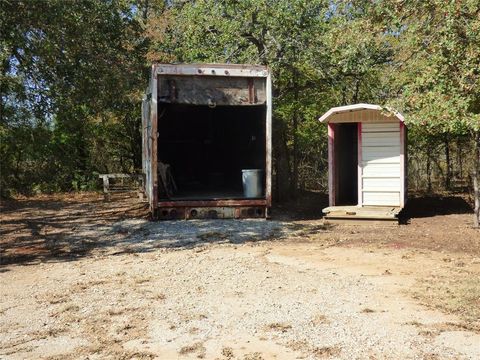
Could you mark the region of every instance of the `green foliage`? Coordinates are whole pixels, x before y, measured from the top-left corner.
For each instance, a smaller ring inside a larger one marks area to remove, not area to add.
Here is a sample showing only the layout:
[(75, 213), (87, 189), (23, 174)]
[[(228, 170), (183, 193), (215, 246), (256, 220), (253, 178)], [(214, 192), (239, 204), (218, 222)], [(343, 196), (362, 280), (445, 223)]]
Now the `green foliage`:
[(293, 191), (298, 187), (325, 187), (327, 150), (326, 129), (316, 118), (331, 107), (361, 102), (387, 104), (405, 114), (410, 130), (409, 136), (416, 153), (424, 151), (417, 161), (424, 162), (439, 152), (446, 136), (454, 140), (470, 136), (480, 129), (480, 21), (478, 0), (451, 1), (431, 0), (382, 1), (278, 0), (215, 0), (177, 1), (147, 0), (76, 1), (48, 0), (38, 1), (4, 0), (0, 8), (0, 90), (1, 100), (0, 123), (0, 184), (2, 197), (12, 191), (24, 192), (92, 189), (97, 183), (96, 174), (104, 172), (130, 172), (141, 168), (140, 113), (141, 94), (152, 62), (174, 62), (257, 63), (269, 66), (273, 80), (275, 173), (282, 179), (291, 179)]
[(2, 195), (7, 195), (9, 188), (24, 193), (40, 191), (76, 190), (93, 187), (95, 171), (132, 171), (140, 167), (141, 150), (137, 144), (141, 144), (139, 119), (141, 92), (148, 70), (144, 60), (147, 47), (145, 39), (140, 36), (142, 28), (132, 1), (81, 1), (69, 2), (54, 0), (37, 1), (2, 1), (0, 30), (2, 34), (1, 47), (1, 149), (1, 181)]
[(459, 1), (442, 1), (438, 0), (418, 1), (411, 0), (403, 2), (387, 1), (378, 6), (376, 10), (386, 26), (390, 24), (394, 25), (388, 37), (394, 46), (395, 56), (387, 71), (390, 75), (392, 93), (401, 94), (391, 99), (391, 103), (408, 114), (409, 123), (420, 126), (425, 131), (431, 134), (442, 132), (462, 134), (468, 131), (478, 131), (480, 126), (480, 21), (478, 1), (465, 0)]
[(154, 16), (149, 22), (162, 25), (163, 32), (161, 37), (155, 32), (151, 38), (151, 56), (160, 59), (170, 58), (180, 62), (255, 63), (268, 65), (272, 73), (274, 101), (274, 133), (287, 143), (287, 154), (279, 150), (283, 147), (277, 144), (276, 157), (288, 157), (290, 167), (289, 172), (294, 182), (293, 188), (297, 188), (297, 182), (317, 187), (325, 182), (326, 170), (326, 129), (318, 123), (317, 118), (330, 107), (360, 101), (372, 101), (378, 98), (378, 79), (381, 67), (389, 55), (384, 43), (378, 43), (375, 34), (361, 31), (366, 27), (364, 20), (360, 18), (358, 9), (341, 5), (335, 6), (328, 0), (233, 1), (200, 0), (176, 4), (168, 11), (169, 25), (161, 21), (165, 13)]

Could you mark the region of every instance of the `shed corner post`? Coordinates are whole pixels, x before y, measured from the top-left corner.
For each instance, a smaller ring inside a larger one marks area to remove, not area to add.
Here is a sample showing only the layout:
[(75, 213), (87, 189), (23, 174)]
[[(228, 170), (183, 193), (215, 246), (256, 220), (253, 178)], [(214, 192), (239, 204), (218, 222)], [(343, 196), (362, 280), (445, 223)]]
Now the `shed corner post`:
[(329, 206), (335, 206), (335, 180), (334, 182), (335, 176), (335, 167), (334, 144), (334, 135), (335, 129), (333, 124), (329, 122), (328, 125), (328, 177), (329, 199)]
[(362, 161), (363, 163), (362, 150), (362, 122), (358, 122), (357, 129), (357, 173), (358, 171), (357, 180), (358, 189), (357, 191), (358, 205), (356, 206), (361, 207), (363, 206), (363, 166)]
[(406, 160), (406, 130), (405, 125), (403, 121), (399, 121), (400, 125), (400, 183), (400, 207), (403, 208), (406, 202), (406, 190), (407, 186), (406, 169), (407, 165)]

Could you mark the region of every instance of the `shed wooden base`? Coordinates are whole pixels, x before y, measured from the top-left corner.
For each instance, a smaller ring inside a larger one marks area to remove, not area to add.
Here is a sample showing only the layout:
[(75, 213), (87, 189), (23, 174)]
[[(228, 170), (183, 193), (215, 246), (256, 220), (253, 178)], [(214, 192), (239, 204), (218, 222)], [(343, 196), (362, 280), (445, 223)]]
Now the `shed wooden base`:
[(398, 225), (399, 223), (398, 215), (402, 209), (401, 207), (366, 206), (361, 207), (355, 206), (331, 206), (333, 207), (328, 207), (322, 210), (324, 214), (324, 223), (331, 223), (357, 225)]

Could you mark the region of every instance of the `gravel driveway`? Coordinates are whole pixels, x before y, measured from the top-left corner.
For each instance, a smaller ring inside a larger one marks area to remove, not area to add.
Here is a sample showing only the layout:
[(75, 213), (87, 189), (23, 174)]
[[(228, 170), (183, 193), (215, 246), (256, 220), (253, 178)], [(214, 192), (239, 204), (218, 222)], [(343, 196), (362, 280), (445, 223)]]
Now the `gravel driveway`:
[[(227, 359), (251, 360), (268, 359), (480, 359), (480, 334), (465, 326), (459, 317), (429, 309), (413, 299), (411, 293), (418, 279), (429, 274), (479, 274), (479, 258), (440, 253), (428, 250), (414, 251), (408, 248), (342, 245), (349, 236), (361, 237), (362, 232), (356, 229), (342, 231), (323, 227), (319, 221), (301, 222), (249, 220), (150, 222), (140, 219), (113, 219), (110, 223), (93, 211), (96, 207), (80, 203), (83, 209), (70, 219), (62, 215), (61, 226), (55, 222), (58, 210), (45, 211), (28, 208), (30, 223), (34, 222), (36, 232), (65, 251), (59, 256), (30, 257), (28, 262), (8, 263), (0, 268), (0, 358), (7, 359)], [(27, 251), (41, 240), (14, 228), (22, 221), (13, 219), (3, 227), (19, 241), (25, 239), (21, 248), (11, 247), (9, 251)], [(91, 249), (78, 255), (72, 249)], [(63, 206), (62, 211), (72, 211)]]
[[(159, 249), (137, 253), (102, 254), (71, 263), (63, 262), (37, 265), (34, 270), (25, 266), (2, 274), (1, 354), (4, 359), (18, 359), (46, 357), (71, 358), (148, 358), (171, 359), (196, 358), (217, 359), (305, 359), (326, 358), (439, 359), (456, 358), (474, 359), (480, 356), (480, 336), (455, 326), (456, 318), (423, 308), (401, 294), (395, 286), (403, 278), (382, 274), (381, 269), (356, 271), (351, 267), (344, 267), (338, 257), (356, 257), (360, 254), (347, 249), (335, 253), (333, 248), (321, 249), (315, 244), (250, 242), (245, 244), (212, 244), (189, 248)], [(236, 222), (226, 223), (217, 226), (234, 227)]]

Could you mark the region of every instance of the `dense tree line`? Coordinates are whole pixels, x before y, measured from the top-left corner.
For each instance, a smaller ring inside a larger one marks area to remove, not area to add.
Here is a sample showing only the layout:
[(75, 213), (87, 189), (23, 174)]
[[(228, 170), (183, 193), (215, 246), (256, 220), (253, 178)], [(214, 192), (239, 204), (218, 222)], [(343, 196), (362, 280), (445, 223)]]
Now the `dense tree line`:
[(140, 103), (150, 64), (154, 62), (210, 62), (255, 63), (269, 65), (274, 83), (274, 171), (277, 194), (295, 194), (297, 189), (309, 188), (324, 189), (326, 180), (326, 130), (316, 119), (330, 107), (361, 102), (377, 103), (394, 107), (405, 115), (409, 126), (411, 183), (415, 190), (429, 191), (454, 188), (453, 179), (463, 179), (471, 186), (474, 177), (479, 177), (480, 143), (480, 6), (476, 0), (449, 1), (435, 0), (338, 1), (324, 0), (185, 0), (181, 1), (141, 0), (47, 0), (37, 1), (3, 0), (0, 4), (1, 84), (0, 141), (1, 171), (0, 182), (2, 197), (15, 192), (64, 191), (95, 188), (97, 172), (134, 172), (141, 168)]

